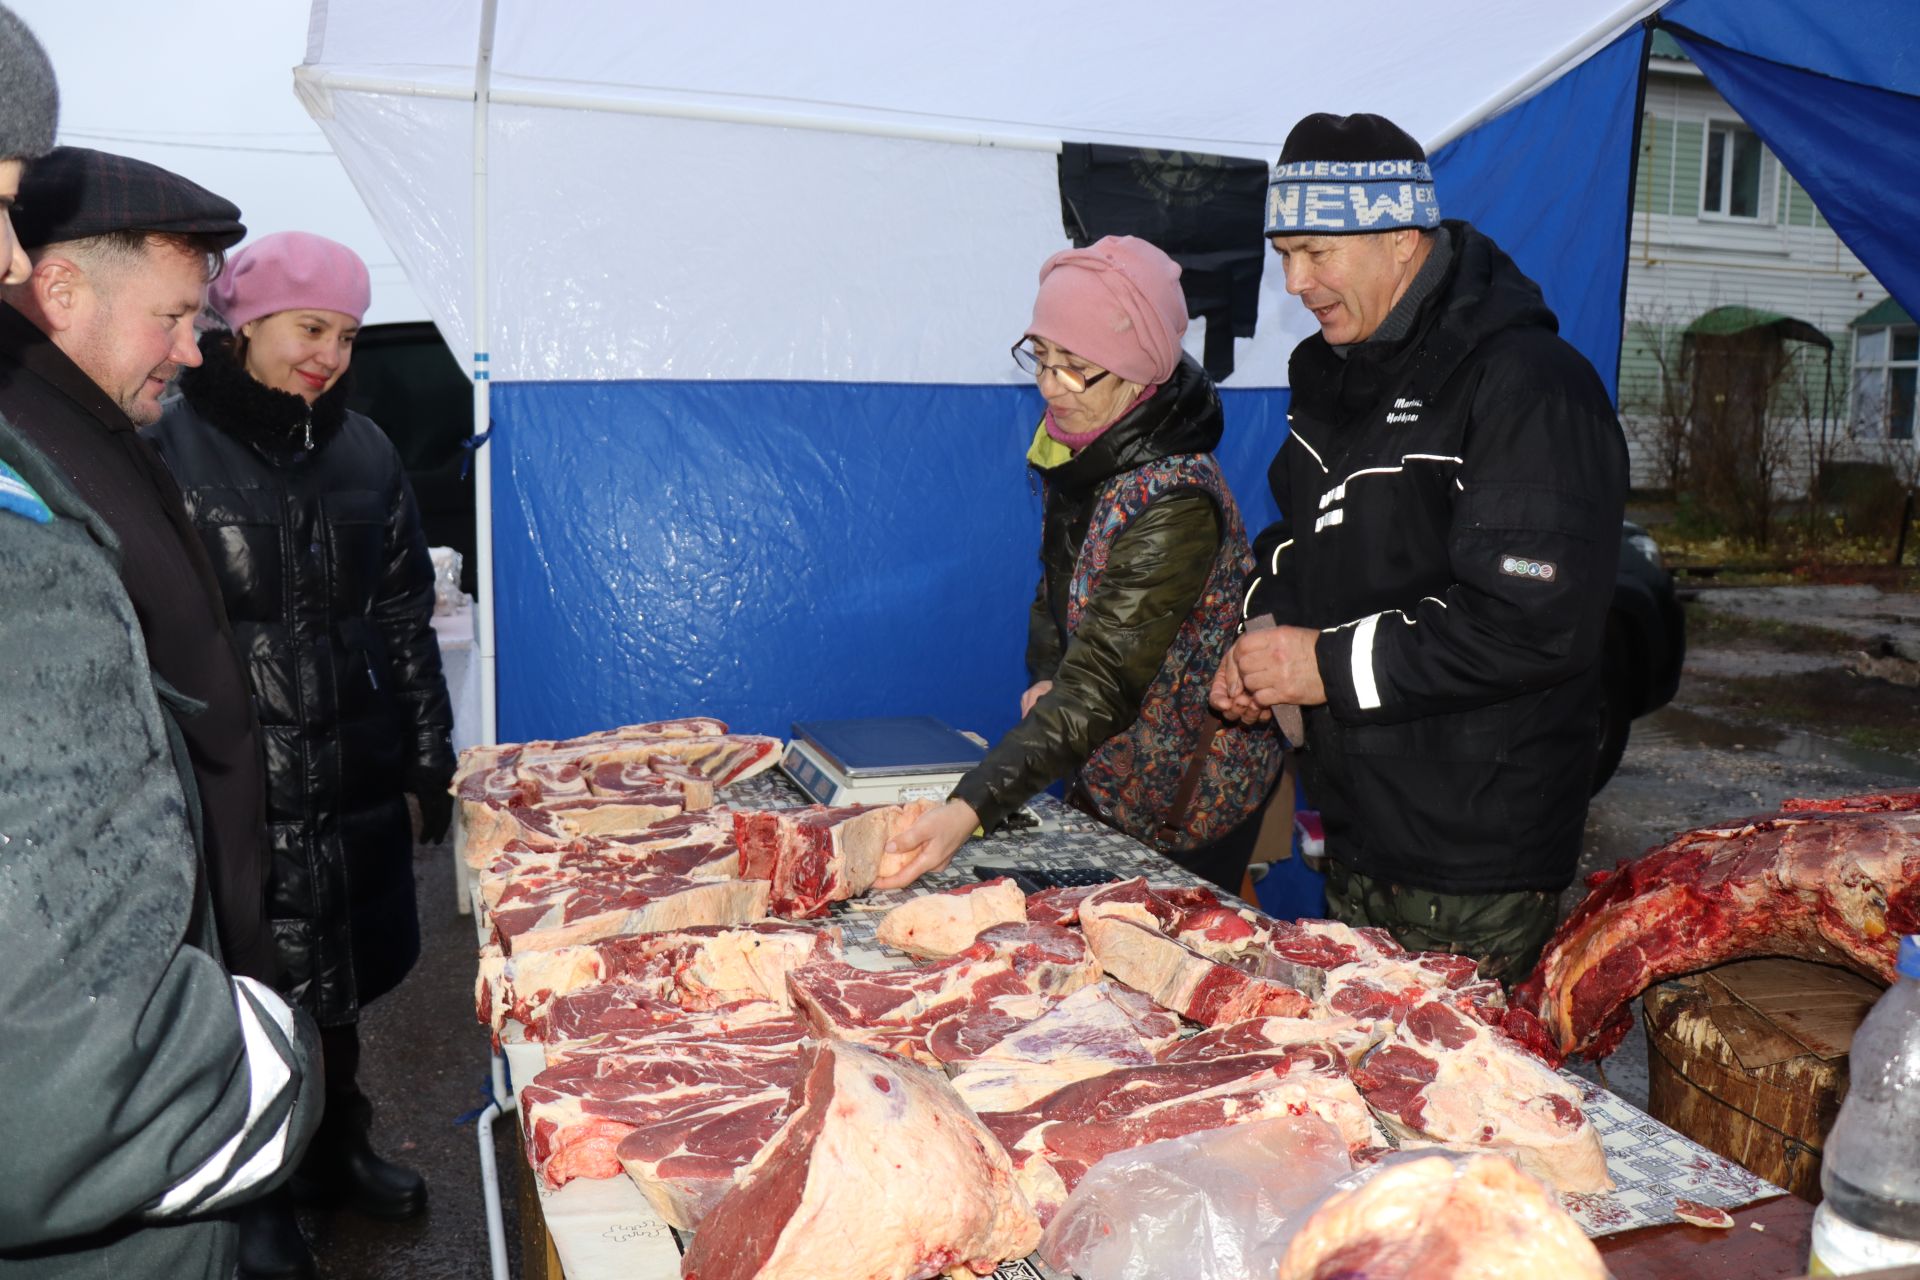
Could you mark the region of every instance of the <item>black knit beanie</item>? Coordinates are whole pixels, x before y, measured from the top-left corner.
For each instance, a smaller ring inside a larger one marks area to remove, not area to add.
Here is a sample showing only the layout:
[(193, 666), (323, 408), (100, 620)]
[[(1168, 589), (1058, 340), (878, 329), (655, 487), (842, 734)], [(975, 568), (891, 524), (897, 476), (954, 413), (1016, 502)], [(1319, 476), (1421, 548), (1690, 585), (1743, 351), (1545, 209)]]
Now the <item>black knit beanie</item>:
[(33, 159), (46, 154), (54, 145), (58, 108), (58, 92), (53, 70), (42, 45), (19, 17), (0, 4), (0, 160)]
[(1266, 222), (1266, 235), (1319, 235), (1373, 233), (1439, 226), (1440, 213), (1425, 152), (1415, 139), (1383, 116), (1363, 113), (1345, 116), (1317, 112), (1300, 120), (1287, 137), (1269, 187)]

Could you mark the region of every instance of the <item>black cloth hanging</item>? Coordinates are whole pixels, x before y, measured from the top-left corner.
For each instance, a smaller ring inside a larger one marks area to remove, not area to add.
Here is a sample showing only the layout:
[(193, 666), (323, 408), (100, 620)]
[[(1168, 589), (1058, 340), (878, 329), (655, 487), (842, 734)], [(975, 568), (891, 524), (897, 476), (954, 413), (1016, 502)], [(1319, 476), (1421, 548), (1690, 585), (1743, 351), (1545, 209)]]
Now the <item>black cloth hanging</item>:
[(1191, 317), (1204, 317), (1207, 325), (1202, 364), (1217, 383), (1233, 371), (1233, 338), (1254, 336), (1266, 244), (1260, 230), (1269, 169), (1263, 161), (1184, 151), (1163, 151), (1103, 144), (1064, 142), (1058, 164), (1063, 223), (1076, 248), (1108, 235), (1134, 235), (1153, 242), (1182, 266), (1182, 283)]

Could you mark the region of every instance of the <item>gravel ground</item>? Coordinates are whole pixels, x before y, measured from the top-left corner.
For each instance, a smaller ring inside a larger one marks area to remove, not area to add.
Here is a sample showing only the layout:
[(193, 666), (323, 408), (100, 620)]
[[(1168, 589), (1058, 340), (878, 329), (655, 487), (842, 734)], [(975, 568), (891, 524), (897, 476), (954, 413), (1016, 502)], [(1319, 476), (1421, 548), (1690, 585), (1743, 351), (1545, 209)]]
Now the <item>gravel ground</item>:
[[(417, 851), (423, 948), (421, 964), (402, 987), (369, 1010), (365, 1020), (366, 1085), (378, 1108), (377, 1133), (384, 1151), (425, 1171), (432, 1192), (429, 1213), (416, 1223), (376, 1224), (345, 1214), (304, 1216), (328, 1280), (471, 1280), (488, 1275), (487, 1243), (474, 1127), (460, 1117), (480, 1106), (488, 1058), (485, 1039), (472, 1014), (474, 936), (470, 918), (455, 915), (449, 852), (443, 847)], [(1829, 795), (1920, 784), (1920, 761), (1846, 747), (1823, 736), (1731, 722), (1699, 705), (1708, 682), (1732, 674), (1790, 679), (1824, 665), (1843, 665), (1847, 655), (1765, 654), (1745, 647), (1737, 653), (1704, 650), (1691, 654), (1675, 705), (1637, 722), (1621, 769), (1591, 805), (1580, 874), (1612, 867), (1685, 829), (1769, 809), (1790, 796)], [(1717, 588), (1700, 593), (1708, 607), (1848, 632), (1864, 639), (1884, 635), (1920, 639), (1920, 595), (1886, 595), (1873, 588)], [(1646, 1100), (1646, 1039), (1637, 1029), (1602, 1069), (1609, 1087), (1639, 1106)], [(496, 1123), (512, 1273), (520, 1275), (511, 1123)], [(1578, 899), (1578, 886), (1563, 897), (1563, 911)]]

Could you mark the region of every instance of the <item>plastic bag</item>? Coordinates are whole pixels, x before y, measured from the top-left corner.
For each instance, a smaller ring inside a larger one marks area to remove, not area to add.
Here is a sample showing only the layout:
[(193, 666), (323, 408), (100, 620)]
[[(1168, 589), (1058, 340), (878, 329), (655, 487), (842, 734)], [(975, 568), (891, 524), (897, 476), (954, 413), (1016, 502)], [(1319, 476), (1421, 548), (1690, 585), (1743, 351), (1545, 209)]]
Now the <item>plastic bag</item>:
[(441, 616), (456, 613), (468, 600), (460, 586), (464, 556), (451, 547), (437, 546), (429, 549), (433, 567), (435, 595), (434, 615)]
[(1111, 1154), (1094, 1165), (1069, 1196), (1041, 1240), (1038, 1253), (1049, 1267), (1090, 1280), (1155, 1280), (1176, 1275), (1186, 1280), (1242, 1280), (1272, 1277), (1286, 1242), (1283, 1228), (1320, 1199), (1332, 1182), (1353, 1169), (1345, 1143), (1331, 1126), (1311, 1115), (1277, 1118), (1183, 1136)]

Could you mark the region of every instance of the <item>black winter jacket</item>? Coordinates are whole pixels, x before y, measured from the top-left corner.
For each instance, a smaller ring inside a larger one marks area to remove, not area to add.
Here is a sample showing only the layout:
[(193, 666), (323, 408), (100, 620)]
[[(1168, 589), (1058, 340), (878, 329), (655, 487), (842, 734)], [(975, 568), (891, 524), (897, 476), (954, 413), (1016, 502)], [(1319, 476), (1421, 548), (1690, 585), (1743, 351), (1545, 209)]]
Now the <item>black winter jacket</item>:
[(203, 708), (182, 720), (204, 816), (206, 860), (223, 958), (233, 971), (271, 984), (277, 981), (277, 960), (265, 909), (271, 861), (265, 829), (265, 774), (261, 738), (243, 670), (208, 557), (185, 516), (178, 485), (123, 411), (39, 329), (13, 308), (0, 304), (0, 412), (55, 465), (80, 498), (108, 524), (122, 549), (119, 566), (154, 672)]
[(182, 396), (148, 433), (183, 488), (189, 513), (212, 558), (248, 673), (266, 743), (269, 833), (274, 860), (268, 908), (289, 994), (326, 1026), (353, 1022), (360, 1006), (397, 985), (418, 956), (411, 831), (403, 790), (445, 784), (452, 774), (451, 711), (432, 620), (432, 570), (414, 500), (396, 450), (370, 419), (346, 411), (344, 380), (309, 408), (299, 397), (262, 386), (243, 370), (223, 337), (204, 342), (205, 363), (182, 376)]
[(990, 828), (1049, 784), (1078, 770), (1100, 745), (1132, 723), (1180, 628), (1205, 588), (1225, 528), (1212, 499), (1200, 491), (1169, 494), (1134, 521), (1115, 542), (1106, 572), (1071, 642), (1065, 640), (1069, 585), (1096, 501), (1109, 478), (1168, 456), (1212, 452), (1221, 438), (1224, 417), (1214, 384), (1192, 358), (1184, 357), (1166, 383), (1068, 461), (1039, 472), (1046, 486), (1040, 556), (1042, 571), (1030, 612), (1026, 661), (1032, 681), (1052, 680), (1055, 685), (954, 789)]
[(1329, 854), (1366, 875), (1446, 893), (1563, 889), (1575, 871), (1597, 745), (1598, 656), (1617, 566), (1626, 481), (1625, 441), (1603, 386), (1586, 359), (1562, 339), (1538, 289), (1492, 241), (1465, 223), (1451, 222), (1453, 260), (1402, 340), (1360, 343), (1338, 354), (1317, 334), (1291, 356), (1291, 433), (1268, 473), (1282, 519), (1255, 540), (1256, 574), (1246, 614), (1323, 630), (1316, 648), (1327, 704), (1307, 709), (1304, 783), (1324, 814)]

